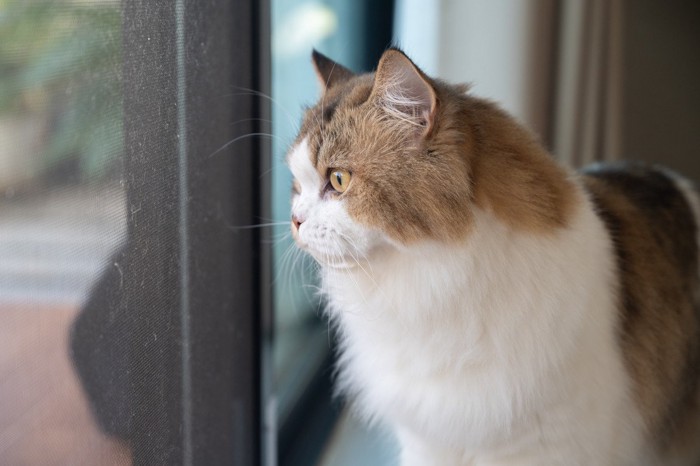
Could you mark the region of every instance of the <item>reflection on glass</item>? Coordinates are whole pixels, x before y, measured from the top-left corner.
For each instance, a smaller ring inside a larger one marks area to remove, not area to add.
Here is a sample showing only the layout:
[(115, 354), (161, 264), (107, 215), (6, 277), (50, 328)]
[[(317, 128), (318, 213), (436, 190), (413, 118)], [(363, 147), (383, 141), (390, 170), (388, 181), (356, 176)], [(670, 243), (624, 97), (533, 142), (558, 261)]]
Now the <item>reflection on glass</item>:
[(311, 51), (315, 47), (352, 69), (359, 70), (363, 65), (365, 3), (342, 0), (309, 1), (305, 0), (272, 0), (272, 110), (274, 137), (272, 141), (273, 162), (272, 173), (273, 220), (282, 224), (274, 228), (274, 254), (275, 339), (273, 347), (273, 371), (278, 400), (278, 422), (283, 423), (293, 404), (322, 362), (330, 345), (326, 323), (319, 321), (320, 309), (314, 261), (294, 245), (285, 220), (290, 218), (291, 175), (285, 164), (285, 155), (297, 134), (304, 107), (315, 103), (319, 97), (320, 86), (311, 64)]
[(71, 326), (99, 276), (112, 266), (109, 258), (126, 239), (125, 200), (122, 178), (121, 7), (119, 2), (40, 1), (0, 0), (0, 464), (131, 464), (128, 448), (121, 442), (105, 434), (98, 427), (70, 356)]
[[(337, 15), (330, 6), (314, 2), (273, 0), (272, 5), (273, 42), (272, 57), (273, 61), (272, 104), (273, 127), (276, 137), (272, 140), (273, 162), (273, 198), (272, 213), (275, 220), (281, 221), (289, 218), (291, 183), (291, 175), (284, 162), (286, 152), (296, 136), (304, 105), (311, 104), (318, 96), (318, 83), (311, 66), (310, 55), (312, 46), (337, 32)], [(278, 386), (283, 387), (293, 383), (296, 375), (295, 358), (314, 331), (308, 328), (309, 319), (317, 308), (315, 297), (314, 263), (292, 242), (289, 225), (285, 224), (275, 227), (273, 252), (275, 261), (275, 322), (274, 371)], [(282, 399), (282, 411), (286, 409), (285, 392), (280, 392)]]

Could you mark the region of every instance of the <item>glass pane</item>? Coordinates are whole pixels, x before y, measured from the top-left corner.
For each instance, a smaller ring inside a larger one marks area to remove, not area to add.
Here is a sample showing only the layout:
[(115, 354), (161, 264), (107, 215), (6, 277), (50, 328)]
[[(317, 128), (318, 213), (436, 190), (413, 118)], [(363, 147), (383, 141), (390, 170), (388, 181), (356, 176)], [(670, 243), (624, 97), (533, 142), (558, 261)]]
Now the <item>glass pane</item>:
[(298, 131), (304, 107), (315, 103), (319, 96), (320, 87), (311, 63), (311, 51), (314, 47), (352, 69), (360, 69), (364, 63), (363, 52), (364, 45), (363, 20), (366, 8), (364, 3), (333, 0), (319, 2), (302, 0), (272, 0), (272, 99), (273, 128), (275, 135), (272, 142), (273, 160), (273, 219), (279, 224), (274, 226), (274, 248), (275, 341), (273, 355), (275, 381), (278, 388), (280, 416), (283, 420), (294, 399), (303, 388), (309, 373), (304, 371), (316, 369), (319, 358), (323, 360), (323, 349), (329, 349), (326, 324), (319, 321), (321, 307), (317, 293), (317, 283), (315, 277), (315, 263), (295, 246), (289, 231), (291, 176), (285, 164), (285, 156)]
[(71, 356), (71, 333), (74, 322), (100, 276), (111, 268), (120, 273), (118, 264), (110, 259), (126, 238), (126, 207), (122, 172), (121, 5), (115, 1), (0, 1), (0, 464), (132, 464), (128, 447), (102, 430), (93, 414)]

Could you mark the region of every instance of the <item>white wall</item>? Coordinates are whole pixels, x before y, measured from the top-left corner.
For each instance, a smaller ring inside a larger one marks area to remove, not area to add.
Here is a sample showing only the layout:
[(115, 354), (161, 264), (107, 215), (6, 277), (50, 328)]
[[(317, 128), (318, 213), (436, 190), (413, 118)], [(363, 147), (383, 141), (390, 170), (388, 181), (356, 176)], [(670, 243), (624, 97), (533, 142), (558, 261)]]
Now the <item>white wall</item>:
[(454, 82), (472, 82), (474, 93), (497, 101), (547, 141), (549, 137), (549, 115), (551, 106), (556, 0), (397, 0), (396, 31), (395, 40), (428, 74)]

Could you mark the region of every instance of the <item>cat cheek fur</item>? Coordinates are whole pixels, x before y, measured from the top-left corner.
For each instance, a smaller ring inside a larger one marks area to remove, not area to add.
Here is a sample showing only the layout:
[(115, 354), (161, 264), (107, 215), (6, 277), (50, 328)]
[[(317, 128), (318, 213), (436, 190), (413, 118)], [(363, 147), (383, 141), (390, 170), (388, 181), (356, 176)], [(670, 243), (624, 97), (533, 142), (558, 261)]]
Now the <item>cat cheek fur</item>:
[(326, 183), (313, 165), (308, 145), (308, 139), (304, 138), (290, 153), (288, 163), (299, 186), (300, 193), (294, 196), (292, 206), (292, 215), (302, 222), (294, 237), (299, 245), (310, 253), (322, 264), (334, 267), (347, 268), (360, 265), (364, 258), (382, 242), (381, 235), (355, 222), (348, 213), (343, 199), (324, 196), (323, 190)]

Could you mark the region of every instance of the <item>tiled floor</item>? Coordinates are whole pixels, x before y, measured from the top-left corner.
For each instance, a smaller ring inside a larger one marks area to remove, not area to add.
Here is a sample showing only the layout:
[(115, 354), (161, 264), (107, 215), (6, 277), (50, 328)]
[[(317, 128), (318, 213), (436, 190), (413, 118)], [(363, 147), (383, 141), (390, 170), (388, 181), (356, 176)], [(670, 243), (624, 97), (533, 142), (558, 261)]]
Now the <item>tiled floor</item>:
[(63, 465), (131, 465), (128, 447), (104, 435), (95, 424), (69, 355), (69, 331), (81, 305), (114, 250), (125, 238), (125, 198), (120, 187), (81, 188), (60, 188), (21, 199), (3, 198), (0, 203), (0, 465), (36, 466)]
[(69, 327), (77, 313), (76, 307), (27, 307), (3, 305), (0, 309), (0, 465), (131, 465), (128, 447), (102, 434), (95, 423), (69, 357), (68, 346)]

